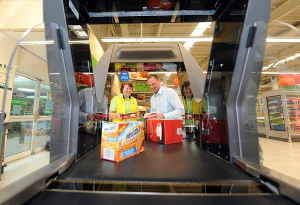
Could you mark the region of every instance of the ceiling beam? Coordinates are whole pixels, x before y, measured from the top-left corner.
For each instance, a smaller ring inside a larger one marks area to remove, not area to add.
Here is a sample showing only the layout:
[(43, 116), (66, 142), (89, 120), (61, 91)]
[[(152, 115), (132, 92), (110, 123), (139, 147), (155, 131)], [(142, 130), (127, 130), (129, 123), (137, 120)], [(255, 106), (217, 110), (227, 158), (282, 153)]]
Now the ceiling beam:
[(289, 0), (285, 2), (285, 3), (278, 7), (272, 12), (271, 11), (270, 19), (273, 20), (277, 20), (281, 19), (298, 8), (299, 6), (299, 0)]
[(163, 25), (163, 23), (159, 23), (157, 27), (157, 29), (156, 36), (159, 37), (161, 33)]
[(110, 33), (108, 28), (108, 32), (109, 32), (107, 36), (117, 37), (117, 32), (116, 31), (115, 24), (110, 24)]
[(119, 23), (119, 17), (118, 19), (117, 9), (115, 4), (114, 2), (112, 6), (113, 16), (115, 23)]
[(122, 37), (129, 37), (129, 33), (128, 24), (120, 24), (121, 31)]
[(171, 22), (175, 22), (176, 19), (179, 12), (180, 6), (180, 1), (176, 1), (178, 2), (176, 3), (174, 11), (172, 17)]

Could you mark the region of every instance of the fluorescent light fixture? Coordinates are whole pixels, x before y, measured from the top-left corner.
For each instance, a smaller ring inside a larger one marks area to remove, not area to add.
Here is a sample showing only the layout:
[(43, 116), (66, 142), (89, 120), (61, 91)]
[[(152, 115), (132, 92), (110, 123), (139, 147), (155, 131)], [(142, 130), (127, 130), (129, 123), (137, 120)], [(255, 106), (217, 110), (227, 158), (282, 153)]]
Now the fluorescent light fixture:
[(272, 42), (276, 43), (277, 41), (277, 43), (284, 42), (295, 42), (299, 43), (300, 42), (300, 38), (268, 38), (267, 37), (266, 42)]
[(89, 44), (90, 43), (89, 40), (77, 40), (73, 41), (69, 41), (70, 44)]
[(102, 42), (117, 42), (115, 43), (120, 42), (137, 42), (137, 39), (135, 38), (102, 38), (102, 40), (101, 38)]
[[(142, 41), (145, 42), (211, 42), (212, 40), (212, 38), (166, 38), (159, 38), (161, 37), (156, 38), (150, 37), (152, 38), (142, 38)], [(141, 42), (141, 38), (128, 38), (116, 37), (118, 38), (113, 37), (111, 38), (101, 38), (102, 42), (118, 43), (123, 42)]]
[[(143, 43), (144, 42), (211, 42), (213, 38), (211, 37), (189, 37), (191, 38), (185, 37), (180, 37), (176, 38), (164, 37), (166, 38), (160, 37), (155, 38), (151, 37), (144, 37), (146, 38), (142, 38)], [(112, 37), (108, 38), (101, 38), (102, 42), (118, 43), (125, 42), (141, 42), (141, 39), (141, 38), (131, 38), (115, 37)], [(300, 42), (300, 39), (292, 38), (285, 39), (279, 38), (267, 38), (266, 41), (269, 42), (273, 42), (277, 43), (284, 42)]]
[(16, 89), (20, 91), (31, 92), (35, 92), (35, 89), (23, 88), (18, 88)]
[(192, 47), (194, 43), (193, 42), (191, 43), (192, 42), (188, 42), (183, 45), (185, 48), (191, 48)]
[(88, 37), (87, 33), (84, 31), (74, 31), (75, 34), (80, 37)]
[(82, 30), (83, 28), (79, 25), (69, 25), (70, 28), (74, 30)]
[(192, 36), (199, 36), (203, 35), (203, 34), (206, 30), (211, 24), (211, 22), (200, 22), (194, 30), (191, 35)]
[(191, 36), (200, 36), (204, 33), (206, 29), (201, 28), (199, 29), (196, 28), (192, 33)]
[(198, 29), (199, 28), (203, 28), (207, 29), (212, 23), (213, 22), (200, 22), (197, 26), (196, 28)]
[(295, 59), (299, 57), (300, 57), (300, 53), (297, 53), (297, 54), (290, 56), (280, 60), (275, 63), (270, 64), (266, 66), (264, 66), (262, 70), (265, 71), (263, 70), (267, 70), (271, 67), (275, 67), (288, 61), (294, 60)]
[(172, 41), (172, 38), (137, 38), (137, 42), (168, 42)]
[(20, 45), (41, 45), (50, 44), (54, 44), (54, 41), (52, 40), (50, 41), (26, 41), (20, 42)]
[(300, 74), (300, 72), (261, 72), (261, 74), (270, 75), (275, 75), (290, 74)]

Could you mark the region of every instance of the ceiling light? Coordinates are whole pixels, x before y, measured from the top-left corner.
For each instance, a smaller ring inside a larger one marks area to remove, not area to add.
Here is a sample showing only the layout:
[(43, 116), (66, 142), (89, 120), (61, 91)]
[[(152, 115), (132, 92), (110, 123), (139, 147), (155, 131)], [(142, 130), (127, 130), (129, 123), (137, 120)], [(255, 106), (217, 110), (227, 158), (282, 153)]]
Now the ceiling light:
[(194, 30), (191, 35), (192, 36), (199, 36), (203, 35), (203, 34), (206, 30), (211, 24), (211, 22), (200, 22)]
[(186, 48), (191, 48), (192, 47), (194, 43), (192, 42), (193, 43), (189, 42), (187, 44), (186, 42), (183, 46)]
[(18, 88), (16, 89), (20, 91), (31, 92), (35, 92), (35, 89), (23, 88)]
[(150, 37), (152, 38), (128, 38), (117, 37), (114, 37), (110, 38), (101, 38), (102, 42), (118, 43), (123, 42), (141, 42), (141, 39), (142, 39), (143, 42), (211, 42), (212, 40), (212, 38), (166, 38), (159, 38), (161, 37), (154, 38)]
[(137, 38), (137, 42), (168, 42), (172, 41), (172, 38)]
[(90, 43), (89, 40), (77, 40), (73, 41), (75, 40), (71, 41), (73, 40), (69, 41), (70, 44), (89, 44)]
[(202, 22), (198, 23), (198, 24), (196, 28), (203, 28), (207, 29), (212, 23), (213, 22)]
[(199, 29), (196, 28), (192, 33), (191, 36), (200, 36), (204, 33), (206, 29), (201, 28)]
[(300, 53), (297, 53), (297, 54), (290, 56), (287, 57), (278, 61), (275, 63), (273, 63), (263, 67), (263, 70), (267, 70), (271, 67), (275, 67), (288, 61), (294, 60), (295, 59), (299, 57), (300, 57)]
[(274, 75), (289, 74), (300, 74), (300, 72), (261, 72), (261, 74), (270, 75), (274, 74)]
[[(166, 38), (159, 37), (155, 38), (151, 37), (145, 37), (141, 39), (144, 41), (142, 42), (211, 42), (213, 38), (211, 37), (200, 37), (196, 38), (194, 37), (188, 38), (184, 37), (172, 38), (164, 37)], [(116, 37), (113, 37), (109, 38), (101, 38), (102, 42), (108, 42), (112, 43), (123, 42), (141, 42), (140, 38), (130, 38)], [(283, 39), (281, 38), (268, 38), (267, 37), (266, 42), (278, 42), (276, 43), (285, 42), (300, 42), (300, 39), (292, 38)]]
[(83, 28), (79, 25), (70, 25), (69, 27), (74, 30), (82, 30)]
[(54, 41), (52, 40), (50, 41), (24, 41), (20, 42), (20, 45), (41, 45), (50, 44), (54, 44)]
[(266, 42), (278, 42), (276, 43), (283, 42), (298, 42), (298, 43), (300, 42), (300, 38), (268, 38), (267, 37)]
[(102, 42), (137, 42), (137, 39), (135, 38), (102, 38), (102, 40), (101, 38)]
[(75, 34), (80, 37), (88, 37), (87, 33), (84, 31), (74, 31)]

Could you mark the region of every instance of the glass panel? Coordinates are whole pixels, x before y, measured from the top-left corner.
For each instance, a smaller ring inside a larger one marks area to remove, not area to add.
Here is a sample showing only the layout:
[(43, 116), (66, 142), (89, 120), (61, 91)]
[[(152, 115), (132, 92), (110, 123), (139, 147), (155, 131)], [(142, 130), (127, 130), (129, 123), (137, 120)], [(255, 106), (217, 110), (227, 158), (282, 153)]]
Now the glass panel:
[(39, 100), (39, 115), (43, 115), (50, 116), (52, 115), (52, 101), (50, 87), (49, 85), (41, 83), (40, 95)]
[(207, 107), (206, 116), (201, 124), (202, 128), (201, 139), (201, 144), (203, 148), (225, 159), (229, 160), (228, 127), (226, 108), (227, 96), (230, 86), (235, 65), (236, 57), (240, 42), (243, 25), (245, 10), (247, 7), (247, 1), (239, 1), (234, 7), (235, 10), (239, 10), (240, 14), (234, 18), (228, 16), (224, 16), (214, 23), (216, 24), (214, 34), (207, 73), (204, 97), (207, 103)]
[(42, 146), (45, 146), (47, 141), (51, 140), (50, 139), (51, 123), (53, 121), (48, 120), (50, 121), (38, 121), (37, 124), (37, 130), (35, 138), (34, 136), (35, 142), (35, 148)]
[(8, 130), (8, 134), (5, 151), (5, 157), (11, 156), (15, 154), (30, 150), (31, 146), (32, 130), (33, 125), (32, 121), (28, 121), (30, 122), (12, 122), (11, 125), (11, 129)]
[[(300, 137), (299, 127), (300, 123), (300, 109), (299, 105), (300, 97), (300, 39), (300, 30), (286, 23), (278, 21), (271, 21), (268, 25), (268, 31), (264, 61), (260, 83), (258, 97), (262, 99), (262, 103), (264, 112), (262, 116), (265, 123), (264, 132), (259, 132), (259, 140), (263, 162), (263, 166), (289, 176), (293, 178), (300, 179), (300, 170), (298, 165), (300, 160), (298, 153), (300, 145), (299, 141)], [(257, 128), (261, 128), (260, 123)]]
[(10, 115), (18, 115), (16, 116), (25, 115), (33, 115), (34, 101), (36, 89), (37, 81), (29, 79), (25, 77), (16, 74), (14, 80), (14, 84), (12, 98)]
[[(89, 21), (101, 24), (114, 23), (145, 23), (158, 22), (162, 23), (173, 22), (187, 22), (206, 21), (211, 16), (216, 19), (213, 15), (217, 13), (215, 10), (220, 6), (224, 6), (224, 8), (230, 3), (224, 0), (221, 4), (218, 0), (209, 0), (211, 1), (204, 0), (174, 1), (149, 1), (121, 0), (119, 1), (92, 1), (87, 4), (78, 3), (78, 7), (84, 7), (89, 14)], [(70, 1), (64, 0), (67, 21), (74, 22), (75, 19), (80, 19), (77, 21), (83, 21), (88, 20), (85, 18), (79, 18), (80, 12), (76, 11), (75, 6), (69, 6)], [(216, 15), (220, 15), (220, 12)]]
[[(47, 115), (52, 108), (51, 104), (50, 85), (41, 84), (41, 89), (36, 86), (40, 83), (15, 74), (17, 72), (22, 72), (42, 80), (46, 82), (55, 79), (59, 79), (59, 68), (63, 67), (63, 63), (59, 63), (58, 59), (62, 59), (62, 52), (58, 52), (59, 48), (55, 40), (57, 37), (57, 24), (48, 23), (41, 24), (29, 29), (25, 32), (5, 31), (0, 31), (1, 45), (7, 41), (9, 42), (9, 46), (4, 44), (11, 56), (8, 55), (5, 60), (7, 71), (10, 71), (11, 78), (7, 89), (4, 89), (5, 96), (2, 99), (2, 90), (0, 90), (1, 99), (0, 103), (3, 109), (0, 110), (8, 113), (7, 119), (11, 127), (8, 131), (8, 138), (6, 142), (5, 155), (7, 162), (27, 155), (31, 153), (35, 147), (40, 147), (50, 140), (50, 129), (53, 125), (50, 120), (38, 120), (39, 115)], [(61, 134), (61, 130), (66, 130), (60, 124), (63, 113), (62, 109), (64, 104), (68, 105), (71, 103), (65, 103), (60, 99), (57, 104), (58, 119), (56, 125), (55, 133), (60, 136), (59, 141), (60, 147), (56, 149), (56, 154), (63, 157), (67, 150), (67, 139), (67, 135)], [(53, 90), (59, 92), (61, 86), (60, 82), (53, 82), (51, 89), (53, 95)], [(41, 112), (35, 108), (39, 99), (33, 97), (41, 91), (41, 105), (40, 103)], [(51, 64), (53, 72), (48, 75), (48, 60), (52, 62)], [(47, 52), (51, 52), (55, 54), (53, 58), (49, 59)], [(8, 82), (5, 78), (1, 75), (1, 82)], [(2, 106), (4, 101), (7, 106)], [(33, 169), (40, 167), (38, 164)], [(68, 97), (67, 92), (63, 94)], [(33, 132), (35, 138), (32, 140)], [(31, 114), (30, 117), (25, 115)], [(15, 80), (13, 88), (13, 80)], [(0, 89), (6, 88), (5, 86)]]

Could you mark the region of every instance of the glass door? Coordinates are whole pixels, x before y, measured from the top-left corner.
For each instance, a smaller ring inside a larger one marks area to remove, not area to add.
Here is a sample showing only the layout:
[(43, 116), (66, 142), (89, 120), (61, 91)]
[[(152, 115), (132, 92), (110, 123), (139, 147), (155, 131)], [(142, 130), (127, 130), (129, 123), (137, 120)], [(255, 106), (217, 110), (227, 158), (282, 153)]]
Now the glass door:
[(34, 136), (34, 141), (33, 152), (36, 152), (42, 150), (45, 146), (47, 141), (50, 141), (50, 136), (51, 126), (52, 120), (51, 122), (52, 112), (52, 100), (51, 96), (50, 87), (48, 84), (42, 83), (41, 82), (40, 87), (39, 104), (38, 109), (38, 113), (36, 125), (36, 133)]
[(11, 129), (8, 130), (8, 134), (6, 142), (5, 154), (5, 158), (11, 158), (13, 159), (22, 157), (31, 154), (33, 128), (35, 99), (37, 86), (37, 80), (35, 80), (16, 74), (14, 78), (14, 82), (10, 113), (9, 121), (11, 124)]
[(8, 130), (8, 136), (6, 141), (5, 156), (5, 161), (8, 162), (34, 153), (45, 149), (46, 142), (50, 140), (50, 135), (52, 111), (52, 104), (50, 86), (37, 79), (32, 79), (16, 74), (14, 79), (14, 83), (9, 120), (11, 124), (11, 129)]

